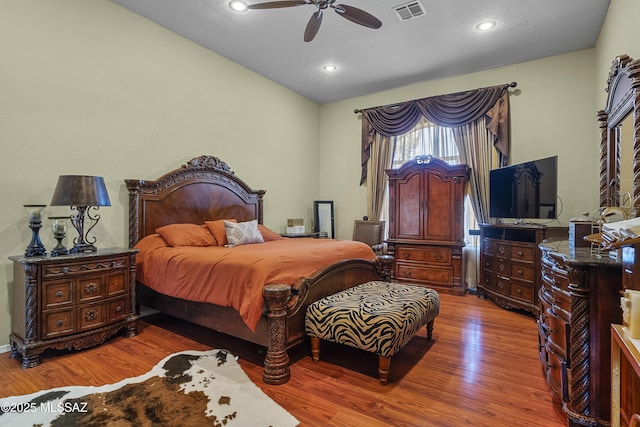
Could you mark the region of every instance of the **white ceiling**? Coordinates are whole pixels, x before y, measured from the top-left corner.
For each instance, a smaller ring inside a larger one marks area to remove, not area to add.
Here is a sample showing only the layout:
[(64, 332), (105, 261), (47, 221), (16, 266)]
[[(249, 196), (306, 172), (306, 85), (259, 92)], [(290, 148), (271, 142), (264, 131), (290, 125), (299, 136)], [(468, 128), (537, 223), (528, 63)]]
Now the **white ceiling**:
[[(307, 23), (316, 8), (310, 5), (238, 13), (231, 10), (227, 0), (111, 0), (118, 4), (310, 99), (323, 103), (365, 95), (418, 82), (474, 72), (587, 48), (595, 46), (610, 0), (421, 0), (427, 15), (403, 22), (396, 15), (393, 7), (403, 4), (404, 0), (344, 0), (343, 4), (363, 9), (382, 21), (382, 28), (374, 30), (353, 23), (327, 8), (321, 27), (313, 42), (304, 43), (303, 34)], [(486, 19), (496, 20), (496, 28), (487, 32), (478, 32), (474, 26)], [(338, 71), (331, 73), (324, 72), (321, 67), (328, 63), (338, 65)], [(244, 0), (251, 4), (270, 0)]]

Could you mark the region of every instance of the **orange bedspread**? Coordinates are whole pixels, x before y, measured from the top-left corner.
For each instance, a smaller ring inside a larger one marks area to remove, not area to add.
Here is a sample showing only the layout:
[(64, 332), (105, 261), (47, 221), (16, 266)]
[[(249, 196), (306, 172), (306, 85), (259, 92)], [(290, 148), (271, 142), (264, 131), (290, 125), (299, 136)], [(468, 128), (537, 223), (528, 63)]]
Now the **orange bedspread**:
[(262, 314), (263, 304), (262, 288), (267, 284), (278, 283), (291, 285), (301, 277), (308, 277), (319, 270), (336, 262), (347, 259), (374, 259), (375, 255), (368, 245), (356, 241), (305, 238), (289, 238), (228, 248), (219, 246), (197, 247), (169, 247), (159, 235), (149, 235), (135, 246), (138, 250), (136, 280), (160, 293), (187, 300), (211, 303), (235, 308), (250, 329), (254, 331)]

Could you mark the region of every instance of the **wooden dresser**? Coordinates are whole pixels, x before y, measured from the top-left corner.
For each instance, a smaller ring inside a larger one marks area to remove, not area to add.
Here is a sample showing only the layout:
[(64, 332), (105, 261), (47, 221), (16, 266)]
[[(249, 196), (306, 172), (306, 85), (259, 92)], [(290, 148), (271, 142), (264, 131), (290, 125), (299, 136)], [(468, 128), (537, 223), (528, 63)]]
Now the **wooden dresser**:
[(101, 249), (94, 252), (53, 257), (47, 256), (36, 257), (14, 256), (10, 257), (14, 264), (11, 348), (10, 357), (15, 358), (22, 355), (22, 368), (34, 367), (40, 363), (40, 355), (47, 348), (77, 350), (103, 343), (111, 336), (124, 329), (128, 337), (137, 334), (137, 317), (135, 309), (135, 258), (137, 249)]
[(567, 227), (548, 227), (543, 225), (525, 224), (480, 224), (480, 263), (482, 267), (480, 272), (479, 293), (490, 299), (501, 307), (520, 309), (528, 311), (535, 315), (539, 314), (538, 293), (540, 285), (540, 251), (538, 246), (543, 240), (553, 236), (560, 236), (567, 237)]
[(592, 254), (590, 248), (571, 248), (567, 240), (545, 242), (540, 245), (541, 253), (542, 281), (539, 292), (540, 310), (538, 323), (539, 341), (539, 351), (543, 373), (551, 390), (562, 402), (570, 426), (588, 425), (607, 426), (610, 422), (611, 405), (610, 398), (611, 376), (610, 372), (611, 354), (611, 323), (621, 323), (620, 294), (622, 287), (622, 270), (620, 261), (609, 257), (606, 252), (600, 257)]
[(396, 258), (392, 276), (394, 280), (426, 286), (445, 292), (462, 295), (466, 292), (467, 285), (464, 280), (462, 254), (464, 244), (464, 189), (469, 177), (469, 168), (465, 165), (452, 165), (430, 156), (420, 156), (415, 159), (407, 162), (397, 169), (390, 169), (386, 171), (389, 177), (389, 237), (387, 241), (389, 254)]

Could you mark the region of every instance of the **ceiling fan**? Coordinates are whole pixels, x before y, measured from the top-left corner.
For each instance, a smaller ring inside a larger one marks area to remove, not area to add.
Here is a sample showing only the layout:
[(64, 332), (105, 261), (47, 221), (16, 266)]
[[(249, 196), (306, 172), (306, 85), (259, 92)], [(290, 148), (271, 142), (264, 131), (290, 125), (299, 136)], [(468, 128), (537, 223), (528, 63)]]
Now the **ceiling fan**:
[(283, 1), (276, 1), (260, 3), (248, 5), (248, 9), (256, 10), (259, 9), (270, 9), (291, 7), (305, 5), (312, 5), (318, 9), (313, 13), (306, 27), (304, 34), (304, 41), (308, 42), (312, 41), (318, 32), (323, 19), (323, 10), (330, 8), (334, 9), (337, 14), (350, 21), (368, 28), (377, 29), (382, 26), (382, 22), (372, 15), (358, 8), (352, 6), (341, 4), (335, 4), (336, 0), (287, 0)]

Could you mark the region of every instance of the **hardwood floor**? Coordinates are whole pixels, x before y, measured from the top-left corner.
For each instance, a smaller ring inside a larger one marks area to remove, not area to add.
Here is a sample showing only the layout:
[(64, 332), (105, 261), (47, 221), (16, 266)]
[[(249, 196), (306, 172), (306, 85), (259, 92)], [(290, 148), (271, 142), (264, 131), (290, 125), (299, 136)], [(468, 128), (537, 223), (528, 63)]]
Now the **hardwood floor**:
[(262, 383), (262, 348), (162, 315), (150, 316), (141, 321), (139, 335), (133, 338), (117, 337), (100, 346), (78, 352), (46, 351), (41, 365), (24, 371), (7, 353), (0, 356), (0, 397), (30, 393), (42, 389), (70, 385), (101, 385), (144, 373), (164, 357), (174, 352), (191, 349), (226, 348), (239, 357), (239, 362), (247, 374), (268, 395), (298, 419), (302, 426), (493, 426), (563, 426), (567, 424), (558, 401), (553, 400), (542, 376), (537, 349), (537, 329), (535, 320), (531, 315), (500, 309), (491, 302), (472, 295), (462, 297), (441, 294), (441, 312), (435, 323), (433, 341), (427, 341), (425, 328), (392, 359), (388, 386), (380, 386), (377, 377), (377, 356), (354, 349), (323, 342), (320, 364), (312, 363), (308, 342), (290, 351), (292, 379), (285, 385), (271, 386)]

